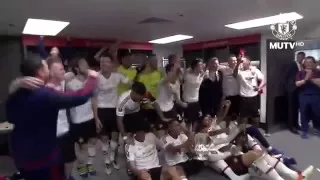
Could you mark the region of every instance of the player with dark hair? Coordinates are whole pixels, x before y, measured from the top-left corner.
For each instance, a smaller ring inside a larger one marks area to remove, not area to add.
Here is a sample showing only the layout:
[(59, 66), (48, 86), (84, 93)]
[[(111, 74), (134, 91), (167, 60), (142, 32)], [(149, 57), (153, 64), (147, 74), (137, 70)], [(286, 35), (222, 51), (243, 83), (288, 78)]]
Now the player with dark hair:
[(133, 179), (138, 180), (158, 180), (162, 179), (167, 180), (179, 180), (181, 179), (176, 168), (174, 167), (164, 167), (160, 165), (159, 160), (158, 153), (158, 149), (163, 149), (164, 145), (154, 134), (149, 132), (149, 128), (148, 124), (137, 124), (135, 128), (135, 135), (133, 139), (133, 144), (126, 144), (126, 152), (129, 170), (132, 172)]
[[(75, 141), (79, 148), (79, 152), (77, 154), (77, 168), (78, 172), (81, 177), (87, 177), (89, 173), (92, 176), (96, 175), (96, 172), (92, 165), (94, 160), (95, 154), (95, 148), (97, 140), (96, 137), (96, 128), (92, 106), (92, 100), (88, 100), (85, 104), (70, 109), (71, 121), (71, 133), (73, 137), (74, 141)], [(76, 76), (73, 79), (66, 83), (66, 90), (71, 92), (76, 91), (82, 88), (85, 84), (88, 79), (88, 72), (89, 66), (85, 58), (81, 57), (75, 58), (71, 68)], [(84, 158), (88, 155), (88, 158)]]
[(203, 166), (205, 162), (194, 159), (189, 158), (188, 153), (193, 152), (194, 142), (194, 135), (192, 132), (188, 131), (183, 127), (181, 125), (177, 120), (172, 120), (167, 123), (168, 129), (168, 134), (162, 137), (161, 139), (164, 144), (165, 152), (165, 160), (167, 165), (176, 167), (182, 179), (185, 179), (190, 176), (199, 173)]
[[(31, 180), (39, 179), (54, 180), (60, 180), (65, 178), (64, 172), (59, 153), (56, 134), (57, 134), (57, 118), (59, 110), (69, 108), (83, 104), (92, 96), (92, 92), (95, 85), (95, 77), (97, 75), (90, 71), (90, 76), (95, 76), (89, 78), (84, 88), (71, 94), (56, 91), (51, 88), (42, 86), (40, 88), (32, 90), (24, 88), (20, 88), (10, 94), (6, 105), (7, 117), (15, 126), (12, 136), (12, 155), (15, 162), (16, 166), (20, 171), (25, 180)], [(42, 81), (47, 82), (49, 78), (49, 71), (47, 62), (38, 57), (32, 57), (21, 62), (20, 71), (23, 76), (28, 76), (36, 78)], [(33, 106), (29, 106), (31, 102)]]
[[(94, 97), (93, 98), (93, 102), (94, 114), (96, 122), (96, 128), (99, 133), (102, 144), (101, 145), (104, 156), (105, 170), (106, 175), (112, 172), (111, 166), (118, 170), (120, 168), (117, 162), (117, 158), (119, 135), (119, 131), (117, 126), (117, 122), (116, 109), (118, 97), (117, 88), (120, 83), (130, 85), (131, 81), (121, 73), (115, 72), (113, 70), (113, 65), (112, 56), (106, 53), (103, 53), (100, 58), (100, 71), (97, 78), (98, 83), (98, 87)], [(92, 155), (96, 155), (96, 152), (92, 150)]]
[(203, 70), (203, 65), (202, 61), (198, 60), (195, 60), (191, 62), (191, 67), (190, 71), (185, 73), (184, 75), (183, 94), (183, 101), (184, 101), (189, 104), (188, 105), (184, 112), (187, 124), (187, 125), (188, 130), (191, 126), (195, 131), (195, 127), (196, 123), (202, 115), (201, 108), (199, 102), (199, 92), (200, 86), (206, 74)]
[(139, 126), (141, 124), (147, 123), (140, 113), (140, 106), (144, 99), (147, 91), (146, 92), (146, 88), (143, 83), (138, 82), (134, 82), (132, 86), (131, 90), (127, 91), (124, 93), (119, 97), (116, 111), (118, 128), (122, 136), (124, 141), (127, 141), (129, 137), (130, 138), (132, 133), (136, 132), (135, 128)]

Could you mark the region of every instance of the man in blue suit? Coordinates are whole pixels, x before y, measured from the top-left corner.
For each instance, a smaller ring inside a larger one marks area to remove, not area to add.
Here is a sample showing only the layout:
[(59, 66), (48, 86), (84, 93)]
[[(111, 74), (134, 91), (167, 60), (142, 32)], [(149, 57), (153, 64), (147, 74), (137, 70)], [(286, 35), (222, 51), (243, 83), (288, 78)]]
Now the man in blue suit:
[(299, 107), (298, 100), (298, 89), (295, 84), (296, 80), (296, 76), (299, 71), (303, 69), (302, 63), (305, 58), (305, 53), (303, 52), (299, 52), (296, 57), (297, 61), (291, 61), (293, 62), (289, 64), (288, 70), (286, 74), (286, 77), (285, 86), (288, 97), (287, 96), (288, 102), (288, 121), (287, 121), (290, 131), (295, 134), (299, 134), (298, 131), (299, 127), (298, 120), (298, 111)]
[[(50, 88), (43, 86), (33, 90), (22, 88), (19, 89), (10, 95), (6, 103), (6, 111), (8, 120), (13, 123), (15, 127), (12, 133), (12, 140), (11, 145), (12, 155), (15, 163), (25, 180), (64, 180), (63, 164), (60, 160), (60, 154), (57, 145), (56, 130), (57, 132), (57, 118), (59, 109), (64, 109), (69, 108), (83, 104), (92, 96), (94, 88), (96, 87), (96, 74), (92, 72), (84, 88), (72, 94), (66, 94), (58, 92)], [(39, 57), (34, 57), (32, 56), (22, 62), (20, 69), (22, 76), (30, 76), (45, 82), (48, 80), (49, 75), (49, 71), (47, 63)]]

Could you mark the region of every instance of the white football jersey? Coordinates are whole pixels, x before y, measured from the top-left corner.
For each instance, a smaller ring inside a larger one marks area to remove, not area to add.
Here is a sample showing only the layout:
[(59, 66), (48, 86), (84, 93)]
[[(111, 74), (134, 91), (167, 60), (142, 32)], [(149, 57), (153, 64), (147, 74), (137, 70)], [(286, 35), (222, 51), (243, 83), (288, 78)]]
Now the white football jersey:
[(134, 140), (134, 145), (128, 145), (127, 152), (126, 151), (127, 160), (135, 163), (135, 167), (140, 170), (145, 169), (150, 169), (158, 167), (160, 167), (158, 155), (157, 146), (157, 137), (153, 134), (148, 132), (145, 136), (145, 140), (144, 142), (140, 142), (136, 140)]
[(131, 98), (130, 96), (131, 90), (129, 90), (120, 95), (119, 99), (118, 100), (117, 108), (116, 112), (117, 116), (124, 116), (125, 114), (129, 114), (137, 112), (140, 110), (140, 103), (134, 102)]
[(258, 95), (258, 92), (254, 89), (258, 87), (258, 80), (262, 80), (264, 79), (264, 75), (262, 74), (260, 70), (254, 67), (252, 67), (248, 70), (239, 70), (237, 78), (239, 82), (240, 88), (240, 96), (245, 97), (253, 97)]
[(98, 81), (97, 96), (97, 100), (98, 108), (115, 108), (117, 105), (118, 99), (118, 95), (117, 88), (120, 83), (127, 84), (130, 82), (129, 79), (122, 74), (117, 72), (112, 72), (109, 77), (110, 78), (107, 78), (100, 73), (99, 74), (97, 79)]
[[(171, 152), (165, 152), (165, 160), (168, 166), (173, 166), (180, 163), (188, 161), (189, 158), (188, 157), (185, 150), (180, 151), (182, 152), (178, 152), (174, 154)], [(184, 143), (188, 140), (188, 137), (184, 134), (180, 134), (177, 139), (175, 139), (171, 136), (169, 135), (165, 135), (162, 139), (165, 148), (169, 145), (178, 146)]]
[[(89, 100), (84, 104), (70, 109), (71, 119), (73, 123), (78, 124), (86, 122), (93, 119), (94, 117), (91, 100)], [(84, 82), (78, 79), (78, 78), (74, 78), (68, 82), (66, 87), (67, 89), (67, 91), (76, 91), (82, 89), (85, 85), (86, 82)]]
[(198, 102), (199, 98), (199, 92), (200, 86), (204, 78), (202, 75), (196, 75), (192, 73), (188, 72), (186, 73), (185, 74), (183, 88), (183, 98), (185, 102), (190, 103), (194, 102)]
[(174, 104), (174, 96), (172, 87), (170, 87), (170, 84), (166, 84), (162, 82), (165, 81), (162, 79), (159, 83), (159, 88), (157, 100), (156, 100), (161, 110), (164, 112), (170, 111), (173, 108)]

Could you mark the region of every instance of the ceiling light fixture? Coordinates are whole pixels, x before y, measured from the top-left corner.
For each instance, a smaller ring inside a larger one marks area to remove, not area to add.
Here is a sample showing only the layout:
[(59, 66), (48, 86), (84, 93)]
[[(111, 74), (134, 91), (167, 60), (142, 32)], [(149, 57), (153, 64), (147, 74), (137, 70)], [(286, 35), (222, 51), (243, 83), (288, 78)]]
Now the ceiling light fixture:
[(69, 22), (58, 21), (52, 20), (36, 19), (32, 19), (30, 17), (27, 21), (23, 31), (23, 34), (35, 35), (50, 36), (55, 36), (64, 29), (64, 28), (70, 24)]
[(301, 19), (303, 18), (303, 16), (295, 12), (291, 12), (289, 13), (285, 13), (273, 16), (272, 16), (261, 18), (245, 21), (231, 24), (225, 25), (226, 27), (239, 30), (244, 29), (252, 28), (257, 27), (269, 25), (284, 22), (291, 21)]
[(179, 35), (175, 35), (167, 37), (154, 40), (150, 41), (149, 42), (149, 43), (160, 44), (166, 44), (170, 43), (184, 40), (193, 38), (193, 36), (178, 34)]

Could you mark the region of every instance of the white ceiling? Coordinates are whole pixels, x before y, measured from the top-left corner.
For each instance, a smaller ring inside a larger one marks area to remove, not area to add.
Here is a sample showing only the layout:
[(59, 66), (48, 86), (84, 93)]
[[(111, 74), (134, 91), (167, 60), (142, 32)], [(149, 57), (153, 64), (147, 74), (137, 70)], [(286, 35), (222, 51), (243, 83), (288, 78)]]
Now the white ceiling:
[[(320, 0), (211, 0), (3, 0), (0, 9), (0, 34), (5, 34), (14, 35), (21, 34), (27, 18), (49, 19), (67, 21), (72, 23), (58, 35), (64, 36), (113, 39), (114, 38), (133, 41), (146, 41), (180, 33), (195, 36), (193, 40), (186, 42), (217, 39), (260, 32), (270, 33), (269, 26), (262, 28), (257, 28), (249, 30), (234, 30), (223, 27), (225, 24), (278, 14), (282, 12), (297, 12), (304, 16), (304, 19), (297, 22), (298, 28), (298, 34), (303, 38), (307, 38), (310, 30), (311, 36), (315, 36), (320, 35), (320, 30), (315, 30), (320, 23), (320, 16), (319, 12)], [(152, 17), (163, 18), (173, 21), (172, 23), (162, 24), (136, 24), (140, 21)], [(14, 27), (8, 25), (13, 23)], [(183, 14), (182, 18), (179, 14)]]

